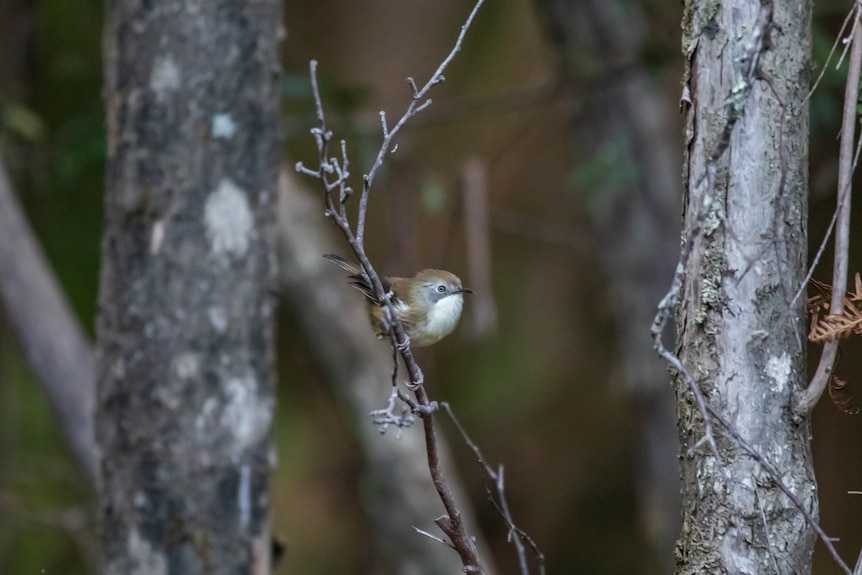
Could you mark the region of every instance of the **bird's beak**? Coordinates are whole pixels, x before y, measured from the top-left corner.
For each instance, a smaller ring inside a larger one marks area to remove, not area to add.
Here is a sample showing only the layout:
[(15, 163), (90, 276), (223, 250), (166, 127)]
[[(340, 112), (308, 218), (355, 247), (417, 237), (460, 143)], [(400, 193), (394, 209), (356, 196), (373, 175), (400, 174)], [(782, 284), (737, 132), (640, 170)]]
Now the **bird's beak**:
[(459, 293), (468, 293), (472, 294), (475, 292), (471, 289), (462, 287), (456, 292)]

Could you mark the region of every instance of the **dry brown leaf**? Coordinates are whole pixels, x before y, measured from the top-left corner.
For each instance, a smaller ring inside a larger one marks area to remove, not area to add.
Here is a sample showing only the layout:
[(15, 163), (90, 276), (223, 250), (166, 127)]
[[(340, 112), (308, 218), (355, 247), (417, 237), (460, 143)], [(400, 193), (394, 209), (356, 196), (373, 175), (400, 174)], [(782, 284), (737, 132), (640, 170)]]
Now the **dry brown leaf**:
[(818, 293), (810, 297), (806, 301), (806, 308), (808, 313), (811, 314), (821, 311), (828, 311), (831, 299), (831, 286), (812, 278), (809, 283)]
[[(828, 314), (831, 305), (832, 287), (822, 282), (812, 279), (810, 283), (817, 293), (806, 300), (807, 311), (811, 317), (811, 328), (807, 339), (813, 342), (824, 343), (846, 338), (853, 334), (862, 335), (862, 304), (857, 308), (857, 302), (862, 302), (862, 278), (858, 272), (854, 275), (854, 292), (846, 292), (842, 304), (842, 312), (838, 314)], [(861, 409), (847, 389), (848, 381), (837, 378), (833, 373), (840, 357), (840, 347), (828, 384), (829, 396), (835, 406), (845, 414), (859, 414)]]
[(844, 306), (841, 315), (830, 314), (826, 315), (815, 323), (813, 323), (809, 335), (809, 341), (824, 343), (848, 337), (852, 334), (858, 334), (862, 333), (862, 312), (850, 299), (845, 297), (843, 302)]

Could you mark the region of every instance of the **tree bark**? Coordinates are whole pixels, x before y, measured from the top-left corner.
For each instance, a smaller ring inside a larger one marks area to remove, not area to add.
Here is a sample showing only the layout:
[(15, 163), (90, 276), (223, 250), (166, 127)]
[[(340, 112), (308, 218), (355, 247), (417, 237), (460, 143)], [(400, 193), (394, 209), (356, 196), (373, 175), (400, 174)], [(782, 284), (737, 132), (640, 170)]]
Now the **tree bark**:
[(105, 33), (106, 100), (108, 112), (108, 165), (97, 340), (97, 435), (101, 453), (101, 571), (106, 574), (154, 573), (203, 574), (269, 573), (268, 481), (273, 458), (269, 435), (274, 403), (273, 297), (269, 294), (275, 278), (273, 228), (279, 155), (277, 81), (281, 7), (277, 0), (213, 0), (205, 2), (116, 0), (108, 3)]
[[(750, 446), (774, 466), (783, 481), (816, 517), (817, 499), (809, 442), (809, 423), (793, 421), (792, 397), (806, 382), (804, 310), (802, 301), (790, 304), (806, 273), (808, 116), (805, 100), (809, 85), (811, 2), (794, 0), (774, 4), (749, 0), (735, 0), (719, 3), (687, 0), (683, 22), (683, 46), (687, 61), (685, 81), (686, 122), (684, 230), (693, 243), (686, 265), (678, 319), (680, 360), (693, 376), (707, 400)], [(702, 416), (683, 377), (676, 373), (683, 499), (683, 525), (676, 549), (677, 573), (810, 573), (814, 533), (802, 515), (776, 485), (776, 481), (713, 420), (718, 460), (706, 442), (696, 446), (706, 433)]]

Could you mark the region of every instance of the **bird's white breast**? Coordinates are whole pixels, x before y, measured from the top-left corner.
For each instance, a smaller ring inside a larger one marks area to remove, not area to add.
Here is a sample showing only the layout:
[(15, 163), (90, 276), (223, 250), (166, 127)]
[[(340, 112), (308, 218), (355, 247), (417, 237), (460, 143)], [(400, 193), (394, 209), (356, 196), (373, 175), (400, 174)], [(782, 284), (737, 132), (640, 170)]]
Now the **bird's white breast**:
[(463, 301), (463, 295), (459, 293), (442, 298), (433, 304), (427, 316), (421, 340), (416, 342), (419, 345), (430, 345), (438, 341), (452, 332), (458, 323), (462, 311)]

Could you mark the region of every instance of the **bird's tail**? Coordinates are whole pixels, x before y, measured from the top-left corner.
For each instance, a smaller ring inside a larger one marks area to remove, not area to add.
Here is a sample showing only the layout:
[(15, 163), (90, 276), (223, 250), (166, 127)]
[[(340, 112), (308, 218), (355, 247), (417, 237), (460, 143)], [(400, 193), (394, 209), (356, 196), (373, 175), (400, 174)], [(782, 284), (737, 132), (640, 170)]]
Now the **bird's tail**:
[[(356, 264), (340, 256), (333, 254), (323, 254), (324, 258), (334, 263), (351, 274), (349, 277), (350, 281), (349, 284), (360, 292), (369, 300), (374, 303), (379, 305), (379, 301), (372, 286), (360, 267)], [(390, 290), (389, 283), (385, 278), (381, 278), (385, 292)]]
[(323, 257), (328, 260), (334, 263), (343, 269), (355, 275), (361, 275), (362, 273), (360, 267), (356, 264), (338, 255), (332, 254), (324, 254)]

